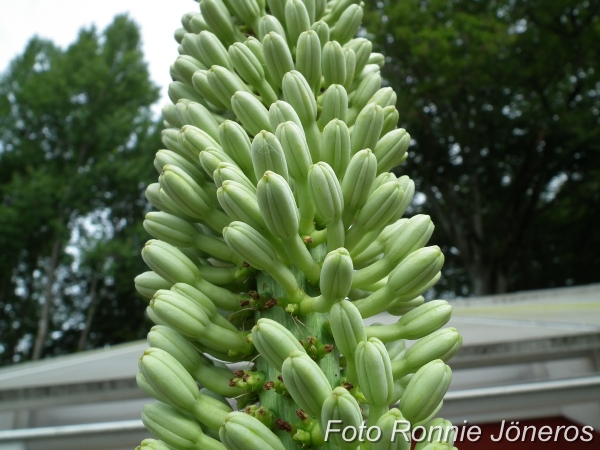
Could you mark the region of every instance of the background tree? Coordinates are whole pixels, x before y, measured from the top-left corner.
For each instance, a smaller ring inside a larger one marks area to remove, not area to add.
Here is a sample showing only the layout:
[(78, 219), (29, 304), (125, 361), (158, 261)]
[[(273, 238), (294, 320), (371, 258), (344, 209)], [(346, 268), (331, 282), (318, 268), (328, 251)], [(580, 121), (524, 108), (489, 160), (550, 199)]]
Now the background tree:
[(58, 353), (86, 347), (90, 339), (96, 345), (126, 340), (136, 336), (137, 318), (116, 329), (98, 326), (98, 333), (86, 326), (86, 311), (89, 326), (95, 315), (119, 319), (129, 308), (140, 309), (131, 279), (142, 269), (138, 254), (142, 244), (139, 221), (146, 207), (141, 180), (152, 179), (151, 162), (159, 141), (154, 129), (149, 108), (158, 96), (157, 88), (151, 83), (140, 47), (140, 37), (138, 27), (125, 16), (119, 16), (100, 34), (93, 28), (81, 30), (75, 42), (64, 50), (45, 40), (34, 37), (0, 80), (0, 234), (0, 345), (2, 363), (26, 358), (39, 359), (45, 352)]
[(417, 181), (424, 203), (421, 207), (438, 225), (435, 240), (449, 248), (446, 269), (446, 289), (462, 294), (473, 293), (477, 295), (599, 281), (600, 258), (591, 250), (600, 242), (598, 197), (600, 82), (600, 4), (599, 0), (575, 1), (510, 0), (492, 1), (454, 0), (385, 0), (367, 3), (371, 9), (364, 22), (377, 46), (389, 58), (383, 70), (389, 84), (399, 92), (398, 107), (402, 123), (415, 139), (412, 156), (404, 169)]

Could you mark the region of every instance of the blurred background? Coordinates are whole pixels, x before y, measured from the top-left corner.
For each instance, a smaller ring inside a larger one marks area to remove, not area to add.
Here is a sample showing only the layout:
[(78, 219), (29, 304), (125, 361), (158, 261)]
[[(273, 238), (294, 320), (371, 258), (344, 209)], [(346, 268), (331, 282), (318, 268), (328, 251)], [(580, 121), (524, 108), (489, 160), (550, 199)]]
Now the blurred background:
[[(551, 309), (547, 302), (562, 305), (548, 321), (586, 326), (583, 331), (600, 330), (598, 311), (600, 272), (600, 13), (600, 0), (388, 0), (366, 3), (362, 32), (387, 59), (383, 72), (386, 84), (397, 90), (401, 125), (413, 136), (409, 159), (396, 172), (414, 178), (418, 192), (408, 214), (429, 213), (437, 227), (431, 243), (441, 245), (447, 258), (442, 279), (428, 298), (456, 299), (456, 306), (479, 308), (479, 317), (497, 317), (487, 306), (541, 296), (508, 293), (575, 286), (574, 290), (543, 291), (544, 304), (505, 313), (505, 320), (529, 320), (517, 328), (523, 330)], [(146, 303), (135, 291), (132, 278), (146, 270), (139, 252), (148, 237), (141, 225), (148, 208), (144, 195), (145, 186), (155, 180), (154, 153), (162, 147), (160, 107), (168, 101), (169, 66), (178, 54), (173, 34), (183, 13), (199, 8), (192, 0), (160, 2), (129, 0), (94, 2), (26, 0), (0, 3), (0, 323), (0, 366), (144, 339), (150, 324), (142, 315)], [(572, 318), (570, 304), (588, 298), (595, 306)], [(598, 369), (600, 338), (592, 349)], [(499, 329), (505, 336), (516, 331)], [(483, 324), (478, 336), (487, 333)], [(525, 360), (536, 352), (521, 355)]]

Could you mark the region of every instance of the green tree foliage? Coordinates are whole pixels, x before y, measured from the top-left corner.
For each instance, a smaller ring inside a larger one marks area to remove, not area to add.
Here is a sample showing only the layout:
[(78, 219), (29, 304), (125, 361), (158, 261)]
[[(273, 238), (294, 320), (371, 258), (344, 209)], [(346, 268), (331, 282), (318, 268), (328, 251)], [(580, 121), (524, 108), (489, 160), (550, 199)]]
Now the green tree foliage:
[[(133, 338), (141, 324), (137, 314), (129, 314), (126, 327), (122, 321), (130, 310), (141, 308), (130, 279), (141, 270), (138, 254), (143, 241), (139, 219), (146, 207), (141, 180), (151, 179), (152, 150), (158, 143), (149, 108), (158, 96), (157, 88), (151, 83), (140, 47), (140, 37), (138, 27), (125, 16), (120, 16), (100, 34), (93, 28), (81, 30), (75, 42), (64, 50), (45, 40), (33, 38), (0, 79), (0, 278), (0, 361), (9, 362), (27, 358), (37, 359), (48, 353), (56, 353)], [(87, 316), (92, 327), (82, 330)]]
[(426, 200), (421, 208), (430, 213), (438, 225), (436, 241), (452, 247), (446, 266), (446, 288), (461, 294), (485, 294), (599, 281), (600, 258), (591, 251), (600, 241), (598, 229), (598, 182), (600, 135), (600, 0), (573, 1), (513, 0), (490, 1), (460, 0), (386, 0), (368, 3), (370, 11), (364, 23), (381, 52), (389, 57), (383, 73), (399, 94), (400, 121), (414, 138), (414, 152), (405, 169), (416, 181)]

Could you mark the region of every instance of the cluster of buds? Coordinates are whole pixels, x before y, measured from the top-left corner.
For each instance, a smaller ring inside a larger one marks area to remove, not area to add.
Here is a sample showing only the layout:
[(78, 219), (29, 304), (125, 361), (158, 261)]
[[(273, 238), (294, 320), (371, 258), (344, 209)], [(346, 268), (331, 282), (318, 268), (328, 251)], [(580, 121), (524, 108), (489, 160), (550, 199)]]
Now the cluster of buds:
[[(435, 418), (452, 378), (447, 362), (460, 348), (463, 339), (454, 328), (443, 328), (450, 318), (452, 306), (442, 300), (425, 302), (422, 295), (438, 281), (444, 258), (438, 246), (427, 246), (434, 227), (428, 215), (403, 218), (416, 190), (412, 179), (389, 172), (406, 160), (411, 136), (398, 126), (397, 93), (382, 85), (383, 54), (374, 53), (369, 39), (354, 37), (362, 24), (363, 6), (358, 0), (199, 0), (200, 11), (183, 15), (183, 27), (175, 32), (180, 55), (171, 67), (170, 104), (164, 107), (163, 145), (153, 162), (160, 176), (146, 191), (147, 200), (158, 210), (148, 214), (143, 226), (154, 239), (147, 242), (141, 254), (150, 270), (135, 278), (137, 291), (150, 300), (146, 312), (155, 325), (147, 336), (150, 347), (139, 360), (138, 386), (159, 402), (145, 406), (142, 421), (159, 440), (145, 439), (138, 449), (280, 450), (304, 447), (335, 449), (410, 449), (410, 440), (387, 441), (399, 419), (426, 428), (445, 421)], [(332, 422), (340, 429), (364, 427), (363, 420), (381, 430), (383, 438), (374, 444), (325, 433)], [(364, 319), (385, 312), (402, 317), (394, 325), (364, 326)], [(453, 449), (452, 439), (418, 443), (418, 449)], [(417, 340), (408, 350), (404, 340)]]

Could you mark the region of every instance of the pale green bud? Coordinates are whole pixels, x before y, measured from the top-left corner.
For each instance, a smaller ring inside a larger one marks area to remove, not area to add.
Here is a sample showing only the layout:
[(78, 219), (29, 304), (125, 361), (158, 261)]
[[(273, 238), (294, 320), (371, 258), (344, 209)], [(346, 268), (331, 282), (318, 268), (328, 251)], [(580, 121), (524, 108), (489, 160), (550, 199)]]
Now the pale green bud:
[(169, 84), (168, 89), (168, 96), (171, 101), (175, 103), (182, 99), (187, 99), (192, 100), (198, 102), (204, 102), (203, 96), (198, 94), (197, 89), (193, 88), (189, 86), (184, 83), (176, 81)]
[(168, 445), (184, 450), (195, 450), (200, 448), (200, 442), (205, 439), (210, 439), (203, 432), (198, 422), (188, 415), (176, 409), (171, 406), (159, 403), (151, 403), (144, 405), (141, 417), (146, 428), (154, 435), (162, 440)]
[(171, 291), (163, 290), (157, 291), (150, 303), (150, 307), (156, 314), (162, 320), (178, 332), (185, 336), (196, 339), (201, 338), (205, 335), (206, 329), (212, 324), (206, 310), (196, 303), (186, 297)]
[(402, 208), (401, 206), (402, 215), (410, 205), (413, 199), (415, 192), (415, 185), (414, 181), (409, 178), (409, 177), (405, 175), (397, 179), (397, 181), (405, 193)]
[(180, 130), (172, 129), (166, 129), (161, 132), (161, 139), (166, 148), (189, 160), (189, 161), (193, 163), (195, 162), (194, 158), (195, 156), (193, 153), (183, 146), (183, 144), (180, 140)]
[(271, 171), (266, 171), (263, 176), (259, 181), (257, 188), (257, 198), (259, 207), (266, 225), (270, 232), (275, 236), (282, 239), (290, 239), (297, 236), (299, 224), (299, 217), (298, 212), (292, 191), (285, 179), (281, 176)]
[(285, 20), (285, 8), (286, 0), (267, 0), (267, 3), (272, 14), (283, 23)]
[(402, 397), (400, 404), (400, 409), (405, 418), (412, 423), (417, 423), (428, 418), (430, 415), (438, 406), (446, 393), (452, 378), (452, 371), (442, 360), (435, 360), (420, 368), (409, 383)]
[(184, 103), (180, 101), (177, 105), (177, 107), (183, 122), (182, 127), (185, 125), (190, 125), (198, 128), (202, 130), (215, 140), (218, 140), (218, 123), (211, 112), (204, 106), (195, 102), (190, 102)]
[(387, 406), (391, 403), (394, 389), (391, 362), (384, 344), (379, 340), (375, 338), (370, 338), (359, 343), (355, 351), (356, 368), (360, 386), (362, 392), (370, 404), (378, 406)]
[(306, 80), (300, 72), (293, 70), (284, 75), (282, 85), (282, 89), (284, 100), (290, 104), (296, 111), (303, 125), (310, 124), (316, 120), (317, 110), (316, 100)]
[(402, 430), (405, 429), (400, 422), (406, 420), (398, 408), (393, 408), (380, 417), (376, 424), (377, 428), (382, 431), (381, 438), (379, 441), (372, 444), (372, 450), (410, 450), (411, 446), (411, 441), (409, 436), (408, 440), (403, 433), (397, 431), (398, 429)]
[(350, 208), (355, 210), (361, 208), (366, 202), (370, 194), (372, 185), (376, 177), (377, 163), (377, 159), (371, 150), (367, 149), (358, 152), (352, 158), (345, 173), (341, 187), (346, 208)]
[(380, 67), (383, 67), (385, 63), (385, 57), (383, 54), (379, 53), (372, 53), (369, 57), (368, 64), (376, 64)]
[(334, 304), (330, 311), (330, 325), (336, 345), (341, 353), (348, 359), (353, 360), (355, 350), (359, 343), (367, 340), (365, 328), (361, 314), (353, 303), (347, 300), (342, 301)]
[(181, 18), (181, 23), (184, 28), (185, 29), (189, 32), (191, 33), (191, 28), (190, 24), (192, 17), (199, 13), (195, 12), (189, 12), (184, 14)]
[(269, 113), (269, 118), (272, 129), (277, 129), (280, 124), (290, 121), (293, 122), (303, 131), (303, 127), (299, 117), (293, 107), (289, 103), (279, 100), (270, 106)]
[(236, 411), (227, 414), (224, 422), (219, 431), (219, 438), (228, 450), (285, 450), (284, 446), (278, 437), (266, 426), (260, 421), (251, 415), (241, 412)]
[(386, 87), (378, 90), (371, 98), (368, 102), (369, 103), (373, 102), (378, 104), (383, 108), (390, 106), (395, 106), (397, 101), (397, 96), (394, 90), (390, 87)]
[(346, 298), (351, 288), (352, 283), (353, 269), (352, 259), (348, 251), (343, 248), (339, 248), (328, 253), (323, 261), (323, 265), (321, 270), (320, 285), (321, 294), (327, 299), (337, 300)]
[(322, 55), (322, 67), (325, 83), (325, 87), (328, 87), (333, 84), (345, 85), (347, 76), (345, 55), (342, 46), (336, 41), (330, 41), (325, 44)]
[(233, 11), (235, 15), (247, 24), (255, 28), (258, 20), (261, 15), (261, 8), (256, 0), (236, 0), (231, 2), (230, 3), (230, 7)]
[(399, 339), (385, 344), (387, 350), (391, 361), (399, 360), (403, 358), (407, 350), (405, 340)]
[[(302, 1), (305, 6), (306, 7), (309, 18), (309, 23), (312, 24), (316, 19), (317, 2), (321, 1), (319, 0), (302, 0)], [(319, 8), (323, 8), (323, 6), (319, 6)]]
[[(322, 409), (320, 420), (322, 431), (327, 430), (330, 421), (342, 421), (336, 422), (335, 429), (343, 429), (347, 427), (351, 427), (358, 429), (362, 424), (363, 420), (361, 410), (354, 396), (343, 387), (340, 386), (335, 388), (329, 396), (325, 400)], [(354, 448), (356, 445), (356, 441), (345, 441), (342, 437), (341, 433), (333, 433), (328, 437), (327, 441), (341, 448)]]
[(396, 128), (399, 120), (399, 115), (398, 111), (395, 106), (388, 106), (383, 109), (384, 117), (384, 121), (381, 133), (381, 138)]
[[(360, 150), (364, 149), (376, 149), (383, 124), (383, 111), (381, 107), (375, 103), (368, 103), (359, 114), (357, 118), (351, 134), (351, 153), (354, 154)], [(375, 156), (377, 155), (378, 167), (380, 159), (374, 150)]]
[(324, 128), (322, 136), (322, 157), (323, 161), (329, 164), (339, 178), (342, 178), (346, 172), (351, 157), (350, 152), (351, 145), (350, 138), (350, 134), (347, 126), (342, 119), (332, 119)]
[(183, 38), (187, 32), (188, 31), (184, 29), (186, 28), (179, 28), (174, 31), (174, 39), (175, 39), (177, 43), (181, 44)]
[(354, 50), (345, 48), (343, 49), (346, 65), (346, 78), (344, 84), (345, 87), (349, 89), (352, 85), (356, 71), (356, 56)]
[(377, 72), (375, 73), (371, 73), (364, 77), (358, 86), (351, 99), (351, 105), (354, 110), (359, 111), (363, 109), (367, 104), (370, 98), (380, 89), (382, 80), (381, 74)]
[(329, 24), (332, 24), (338, 21), (341, 16), (351, 5), (355, 4), (360, 3), (360, 0), (338, 0), (333, 6), (327, 15), (322, 19)]
[(331, 224), (336, 220), (340, 218), (343, 210), (343, 194), (337, 177), (331, 166), (324, 162), (320, 162), (312, 165), (309, 169), (309, 184), (315, 208), (316, 214), (320, 222), (326, 226)]
[(410, 136), (405, 129), (400, 128), (392, 131), (383, 136), (374, 147), (374, 152), (377, 158), (378, 164), (378, 173), (387, 172), (398, 165), (406, 159), (406, 153), (410, 144)]
[[(285, 7), (285, 16), (286, 28), (288, 33), (287, 37), (292, 47), (295, 46), (301, 33), (310, 29), (310, 25), (312, 22), (309, 17), (309, 14), (303, 0), (287, 0)], [(313, 19), (314, 17), (314, 8), (313, 10)]]
[(194, 244), (194, 238), (198, 233), (193, 224), (175, 216), (164, 212), (151, 212), (147, 214), (143, 224), (144, 228), (149, 234), (155, 238), (166, 242), (176, 247), (192, 247)]
[(397, 182), (397, 176), (390, 172), (383, 172), (377, 176), (374, 182), (372, 187), (372, 191), (374, 191), (386, 183), (393, 182)]
[(321, 413), (322, 407), (326, 399), (331, 393), (332, 389), (325, 375), (315, 361), (312, 360), (305, 352), (293, 351), (289, 357), (284, 361), (282, 368), (282, 376), (286, 387), (292, 398), (298, 405), (302, 409), (308, 414), (317, 418), (321, 417)]
[(162, 200), (160, 194), (161, 189), (159, 183), (151, 183), (146, 189), (145, 194), (146, 198), (151, 205), (158, 209), (162, 211), (167, 212), (172, 214), (173, 212)]
[(251, 151), (251, 155), (255, 174), (257, 181), (262, 178), (266, 171), (272, 171), (282, 176), (287, 181), (289, 177), (285, 155), (281, 145), (275, 135), (267, 131), (262, 131), (255, 136), (252, 142)]
[(314, 92), (319, 92), (321, 85), (321, 43), (318, 35), (314, 30), (309, 30), (301, 33), (298, 39), (296, 50), (296, 69), (304, 76), (308, 83), (313, 89)]
[(217, 191), (217, 197), (221, 206), (226, 213), (232, 220), (245, 222), (257, 230), (261, 230), (265, 228), (265, 224), (258, 205), (255, 192), (242, 184), (230, 180), (226, 180)]
[(279, 125), (276, 130), (276, 136), (282, 147), (289, 172), (292, 178), (299, 180), (307, 178), (309, 166), (313, 163), (304, 134), (301, 128), (291, 121), (287, 121)]
[(148, 271), (139, 275), (134, 279), (135, 285), (136, 290), (143, 296), (147, 298), (152, 298), (157, 290), (164, 289), (169, 289), (172, 284), (168, 282), (153, 271)]
[(210, 28), (204, 19), (202, 15), (203, 14), (194, 14), (191, 18), (189, 22), (189, 27), (192, 33), (198, 34), (203, 31), (208, 30)]
[(280, 36), (285, 40), (286, 36), (285, 31), (282, 25), (280, 20), (276, 17), (271, 15), (266, 15), (260, 18), (258, 26), (258, 32), (257, 36), (260, 41), (264, 42), (265, 36), (271, 33), (275, 33)]
[(234, 112), (246, 130), (253, 136), (259, 134), (261, 130), (271, 131), (272, 129), (270, 125), (268, 113), (263, 104), (253, 95), (247, 92), (241, 91), (237, 91), (233, 96), (231, 100), (232, 108)]
[(226, 109), (226, 106), (220, 101), (218, 96), (213, 92), (211, 87), (208, 81), (208, 72), (205, 70), (199, 70), (194, 73), (192, 79), (193, 87), (201, 96), (213, 105), (218, 108), (222, 109)]
[(315, 16), (312, 22), (317, 21), (319, 21), (323, 16), (327, 7), (327, 0), (314, 0), (315, 6)]
[(346, 48), (351, 49), (355, 52), (356, 60), (355, 73), (359, 75), (367, 64), (372, 50), (372, 42), (367, 39), (363, 38), (356, 38), (352, 39), (343, 46)]
[(211, 66), (206, 64), (202, 61), (204, 60), (202, 52), (198, 45), (198, 37), (196, 33), (186, 32), (183, 36), (181, 43), (178, 50), (180, 54), (192, 56), (202, 64), (203, 64), (205, 69), (206, 69)]
[[(155, 204), (154, 201), (159, 200), (157, 204), (160, 210), (176, 216), (185, 220), (192, 222), (198, 221), (198, 219), (190, 216), (182, 211), (178, 206), (168, 195), (163, 189), (159, 187), (158, 191), (152, 194), (158, 194), (158, 198), (153, 199), (151, 203)], [(147, 189), (147, 197), (149, 191)]]
[(434, 226), (429, 216), (419, 214), (408, 220), (405, 225), (396, 235), (394, 239), (390, 239), (386, 244), (384, 251), (394, 265), (404, 259), (407, 255), (424, 246), (429, 240), (434, 230)]
[(424, 296), (419, 296), (414, 299), (405, 302), (401, 302), (387, 309), (388, 313), (395, 316), (402, 316), (413, 310), (418, 307), (424, 304)]
[(163, 119), (171, 125), (171, 127), (180, 128), (184, 125), (181, 118), (178, 113), (176, 106), (172, 104), (168, 104), (163, 107), (161, 111)]
[(260, 84), (265, 77), (265, 74), (262, 66), (260, 62), (252, 52), (249, 47), (241, 43), (235, 43), (230, 46), (228, 52), (235, 69), (245, 81), (255, 86)]
[(263, 47), (265, 62), (268, 70), (277, 86), (275, 87), (281, 87), (283, 79), (286, 73), (294, 70), (294, 62), (288, 45), (283, 36), (275, 32), (270, 32), (263, 38)]
[(245, 130), (240, 125), (235, 122), (230, 120), (226, 120), (219, 126), (218, 131), (219, 141), (224, 152), (241, 168), (247, 173), (253, 173), (251, 154), (251, 142)]
[(253, 267), (259, 270), (266, 270), (274, 264), (279, 264), (276, 252), (268, 241), (256, 230), (249, 225), (239, 221), (235, 221), (223, 230), (223, 234), (225, 241), (229, 247), (245, 261)]
[(200, 152), (199, 156), (199, 160), (200, 164), (207, 174), (212, 178), (214, 178), (214, 173), (218, 168), (220, 164), (225, 163), (235, 165), (234, 160), (226, 154), (220, 149), (215, 147), (207, 147), (204, 151)]
[(147, 336), (148, 343), (151, 347), (155, 347), (165, 351), (176, 359), (185, 369), (188, 373), (193, 374), (197, 367), (202, 364), (200, 354), (193, 344), (192, 344), (179, 333), (170, 327), (157, 325), (153, 327)]
[(192, 80), (193, 73), (197, 70), (204, 70), (207, 68), (199, 61), (192, 56), (185, 55), (181, 56), (178, 56), (174, 64), (171, 66), (170, 73), (173, 80), (182, 82), (189, 86), (193, 87)]
[(424, 450), (433, 443), (448, 444), (449, 448), (453, 445), (455, 436), (453, 425), (450, 421), (442, 418), (437, 418), (427, 423), (426, 427), (426, 436), (425, 440), (420, 442), (415, 446), (415, 450)]
[(417, 249), (402, 260), (390, 274), (387, 286), (400, 296), (405, 295), (417, 296), (423, 293), (422, 288), (432, 279), (436, 276), (443, 266), (444, 257), (439, 247), (434, 246)]
[(230, 14), (225, 5), (221, 0), (200, 0), (200, 8), (203, 16), (210, 29), (213, 30), (220, 40), (228, 44), (231, 44), (237, 40), (243, 40), (243, 36), (240, 31), (235, 28), (231, 20)]
[(142, 257), (146, 264), (157, 274), (169, 283), (174, 284), (179, 282), (183, 282), (187, 284), (193, 284), (200, 276), (197, 266), (179, 250), (175, 247), (165, 242), (157, 240), (150, 240), (145, 245), (142, 251)]
[(210, 212), (212, 205), (211, 199), (198, 183), (197, 183), (182, 169), (175, 166), (168, 165), (163, 168), (163, 171), (159, 178), (159, 182), (161, 187), (180, 210), (189, 216), (197, 219), (201, 219)]
[(334, 119), (338, 119), (344, 122), (346, 121), (348, 112), (348, 96), (345, 88), (341, 85), (331, 85), (325, 92), (323, 98), (321, 114), (319, 118), (319, 127), (324, 128)]
[(141, 442), (140, 446), (136, 447), (136, 450), (170, 450), (172, 449), (162, 442), (158, 440), (150, 439), (145, 439)]
[(219, 99), (221, 103), (231, 110), (231, 97), (238, 91), (247, 91), (247, 89), (234, 74), (225, 68), (220, 66), (214, 65), (208, 71), (207, 76), (208, 82), (214, 93)]
[(344, 44), (350, 40), (357, 32), (362, 22), (363, 14), (363, 8), (358, 5), (352, 5), (343, 12), (335, 25), (331, 30), (331, 39)]
[(319, 38), (320, 44), (322, 48), (330, 39), (330, 29), (328, 24), (321, 20), (312, 24), (311, 29), (315, 31)]
[(199, 53), (199, 60), (205, 65), (207, 69), (215, 65), (224, 67), (229, 70), (233, 70), (226, 47), (221, 42), (218, 37), (209, 31), (204, 31), (197, 35), (196, 42)]
[[(406, 353), (404, 357), (406, 372), (410, 373), (423, 366), (434, 359), (445, 361), (450, 360), (460, 349), (462, 345), (462, 337), (455, 328), (449, 327), (434, 332), (416, 342)], [(395, 364), (395, 368), (394, 372), (396, 372), (396, 365), (399, 369), (401, 364)]]
[(243, 185), (254, 193), (256, 189), (255, 187), (246, 176), (241, 169), (234, 164), (224, 162), (219, 164), (213, 175), (216, 187), (221, 187), (224, 182), (228, 180), (234, 181)]
[(261, 355), (271, 366), (280, 371), (284, 362), (290, 355), (294, 351), (305, 352), (298, 339), (284, 326), (273, 320), (265, 318), (260, 318), (252, 329), (252, 342)]
[(379, 229), (386, 225), (389, 221), (397, 212), (402, 205), (403, 191), (397, 183), (386, 183), (370, 194), (365, 205), (359, 211), (356, 218), (357, 223), (361, 225), (366, 230)]

